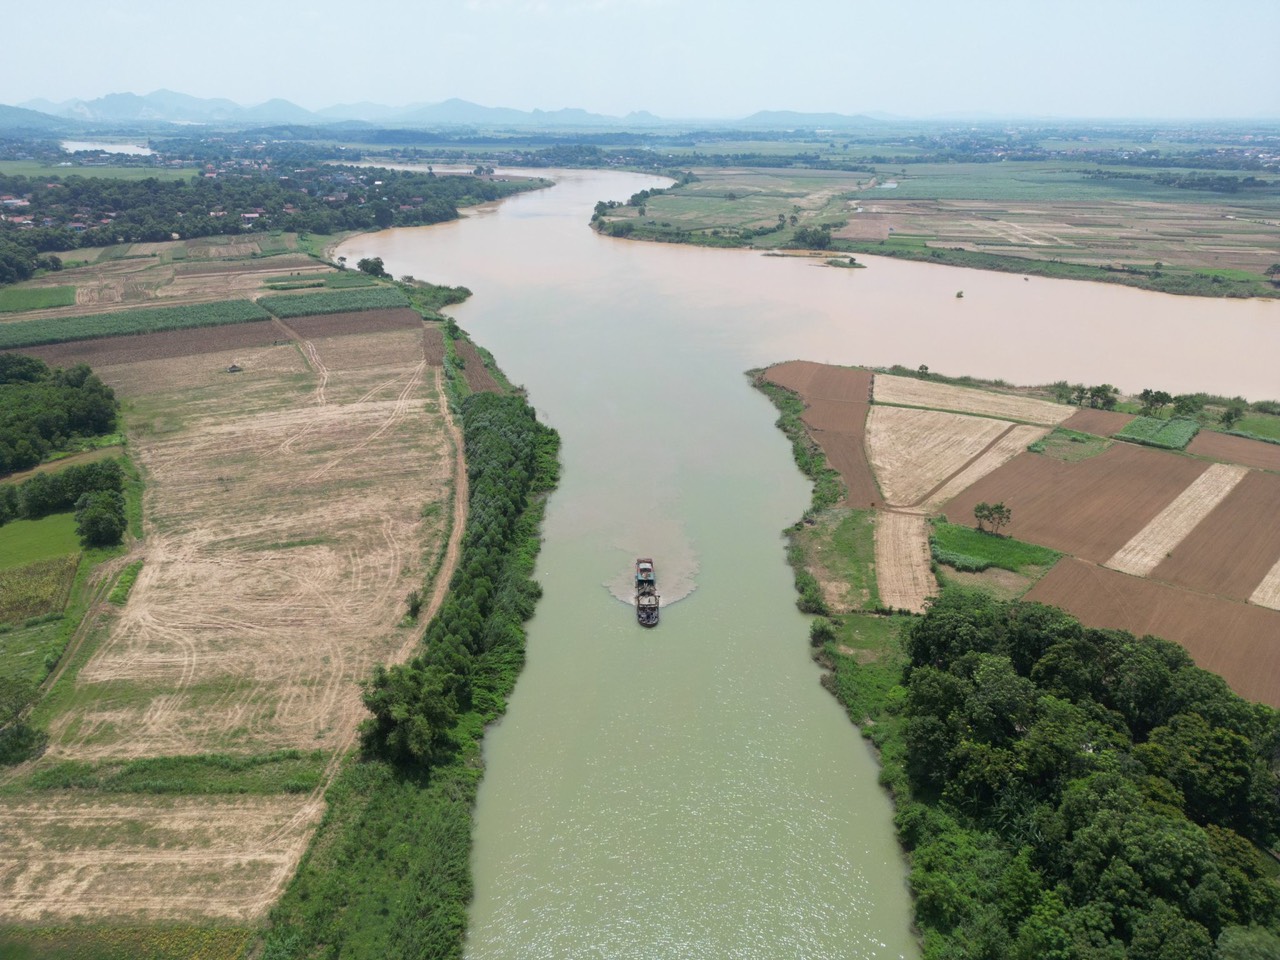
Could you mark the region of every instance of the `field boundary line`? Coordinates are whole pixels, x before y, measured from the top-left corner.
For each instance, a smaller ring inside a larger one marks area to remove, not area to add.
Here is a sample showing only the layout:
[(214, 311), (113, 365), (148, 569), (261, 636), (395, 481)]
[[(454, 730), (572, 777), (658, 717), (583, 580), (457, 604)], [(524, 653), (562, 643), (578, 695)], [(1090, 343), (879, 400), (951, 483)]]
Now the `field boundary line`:
[(972, 457), (917, 500), (911, 503), (901, 505), (910, 508), (919, 507), (925, 505), (945, 486), (975, 463), (1015, 430), (1021, 424), (1011, 424), (1007, 429), (998, 435)]
[(1028, 426), (1041, 427), (1051, 431), (1056, 425), (1049, 425), (1025, 419), (982, 412), (941, 407), (935, 407), (874, 400), (871, 405), (878, 406), (946, 413), (983, 419), (995, 420), (1009, 423), (1015, 426)]
[(1147, 576), (1220, 504), (1249, 472), (1249, 468), (1237, 465), (1216, 463), (1211, 465), (1105, 563), (1106, 567), (1137, 576)]

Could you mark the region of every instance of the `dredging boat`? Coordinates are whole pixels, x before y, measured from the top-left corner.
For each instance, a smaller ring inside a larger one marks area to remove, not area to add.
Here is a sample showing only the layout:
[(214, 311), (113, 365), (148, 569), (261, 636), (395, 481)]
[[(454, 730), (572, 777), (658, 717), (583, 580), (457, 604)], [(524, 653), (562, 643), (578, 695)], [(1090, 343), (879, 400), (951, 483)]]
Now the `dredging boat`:
[(651, 627), (659, 623), (659, 597), (657, 593), (654, 567), (652, 558), (637, 558), (635, 569), (635, 584), (637, 620), (642, 626)]

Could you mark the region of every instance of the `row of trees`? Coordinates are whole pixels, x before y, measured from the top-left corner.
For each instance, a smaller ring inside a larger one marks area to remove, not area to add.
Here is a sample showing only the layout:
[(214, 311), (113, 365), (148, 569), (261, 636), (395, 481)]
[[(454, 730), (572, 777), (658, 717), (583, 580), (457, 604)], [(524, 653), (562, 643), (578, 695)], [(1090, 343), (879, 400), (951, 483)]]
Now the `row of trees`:
[[(929, 958), (1088, 958), (1092, 960), (1181, 960), (1280, 955), (1280, 888), (1260, 852), (1280, 831), (1280, 783), (1274, 766), (1280, 753), (1280, 713), (1233, 695), (1220, 677), (1197, 668), (1181, 647), (1153, 638), (1138, 639), (1121, 631), (1088, 629), (1060, 610), (950, 589), (907, 631), (905, 691), (890, 725), (900, 733), (882, 745), (899, 793), (898, 827), (912, 855), (911, 883)], [(1271, 952), (1248, 953), (1260, 944)]]
[[(80, 509), (80, 503), (85, 496), (99, 493), (122, 494), (124, 487), (124, 471), (120, 462), (113, 457), (85, 464), (69, 466), (57, 471), (36, 474), (20, 484), (0, 484), (0, 525), (19, 519), (39, 519), (50, 514)], [(123, 519), (123, 500), (121, 500), (120, 514)], [(117, 538), (106, 542), (118, 542)], [(91, 504), (85, 501), (86, 508)]]
[(64, 449), (75, 440), (107, 434), (115, 430), (118, 405), (112, 390), (83, 363), (67, 369), (50, 369), (43, 360), (19, 354), (0, 354), (0, 477), (35, 466), (52, 452)]

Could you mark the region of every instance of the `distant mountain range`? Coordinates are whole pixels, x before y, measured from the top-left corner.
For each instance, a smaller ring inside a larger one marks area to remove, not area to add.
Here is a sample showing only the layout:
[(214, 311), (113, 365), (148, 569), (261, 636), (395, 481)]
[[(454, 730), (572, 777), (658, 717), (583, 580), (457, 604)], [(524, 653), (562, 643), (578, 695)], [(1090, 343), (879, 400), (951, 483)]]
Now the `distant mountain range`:
[(553, 129), (616, 128), (648, 128), (686, 126), (691, 124), (775, 129), (794, 127), (851, 128), (883, 125), (886, 121), (879, 117), (834, 114), (763, 111), (744, 118), (709, 121), (667, 120), (642, 110), (619, 118), (571, 108), (548, 111), (487, 107), (456, 98), (437, 103), (393, 107), (366, 102), (331, 106), (314, 112), (282, 99), (273, 99), (249, 108), (225, 99), (204, 99), (163, 89), (144, 96), (131, 93), (112, 94), (88, 101), (76, 99), (57, 103), (41, 99), (28, 101), (15, 107), (0, 106), (0, 128), (55, 131), (70, 124), (198, 124), (221, 125), (362, 123), (402, 127), (515, 127)]

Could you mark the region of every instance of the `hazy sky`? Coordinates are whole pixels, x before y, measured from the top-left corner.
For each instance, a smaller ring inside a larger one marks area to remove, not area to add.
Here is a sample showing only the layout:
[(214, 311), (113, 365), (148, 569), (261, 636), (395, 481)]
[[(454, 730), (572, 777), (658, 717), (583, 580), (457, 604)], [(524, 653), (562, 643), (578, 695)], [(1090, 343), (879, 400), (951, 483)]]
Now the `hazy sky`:
[(52, 7), (28, 2), (10, 4), (4, 15), (5, 50), (0, 60), (0, 103), (94, 97), (113, 92), (147, 93), (162, 87), (204, 97), (226, 97), (247, 106), (278, 96), (310, 108), (366, 100), (393, 105), (436, 102), (453, 97), (519, 109), (575, 107), (615, 115), (644, 109), (665, 117), (737, 117), (762, 109), (895, 113), (913, 116), (958, 114), (1113, 117), (1280, 117), (1280, 0), (776, 0), (384, 0), (366, 3), (326, 0), (218, 0), (214, 3), (62, 0)]

